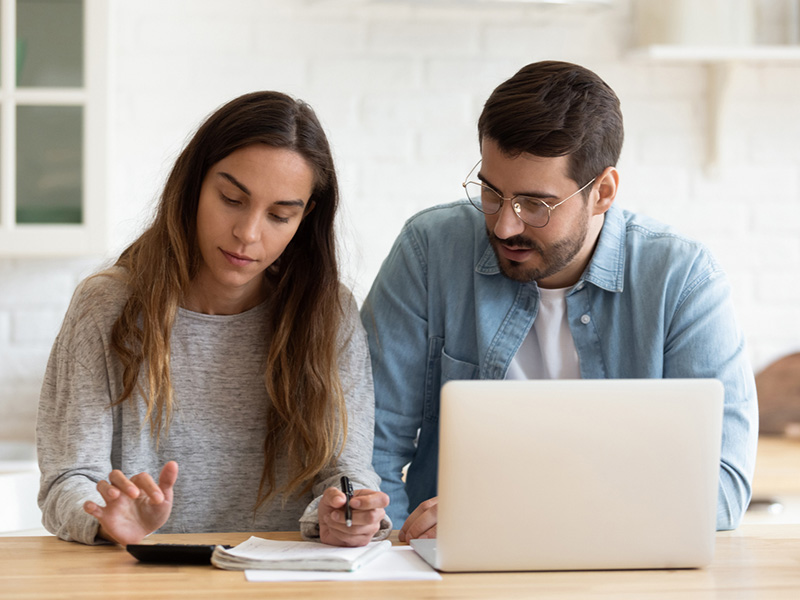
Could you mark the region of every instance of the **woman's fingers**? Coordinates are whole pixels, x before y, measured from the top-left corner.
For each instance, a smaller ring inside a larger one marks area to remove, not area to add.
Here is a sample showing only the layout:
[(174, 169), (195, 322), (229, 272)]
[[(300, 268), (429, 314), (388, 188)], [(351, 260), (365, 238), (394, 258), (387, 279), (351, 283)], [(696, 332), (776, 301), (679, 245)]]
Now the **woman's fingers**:
[(138, 497), (140, 492), (139, 488), (132, 480), (127, 478), (120, 470), (114, 469), (109, 475), (109, 481), (111, 485), (115, 487), (121, 492), (133, 499)]
[(173, 488), (176, 482), (178, 475), (178, 463), (175, 461), (169, 461), (164, 466), (160, 474), (158, 486), (165, 493)]
[(110, 484), (107, 480), (102, 480), (97, 484), (96, 488), (103, 498), (107, 504), (116, 500), (120, 497), (121, 493), (119, 489)]
[(351, 508), (358, 510), (364, 510), (381, 509), (386, 508), (389, 504), (389, 496), (383, 492), (366, 489), (359, 489), (354, 492), (354, 496), (351, 500)]
[(90, 515), (98, 519), (98, 520), (102, 518), (103, 514), (103, 508), (99, 506), (99, 505), (92, 501), (86, 501), (83, 506), (85, 512)]
[(164, 495), (161, 489), (148, 473), (140, 473), (130, 478), (132, 483), (146, 496), (146, 501), (151, 504), (160, 504), (164, 499)]

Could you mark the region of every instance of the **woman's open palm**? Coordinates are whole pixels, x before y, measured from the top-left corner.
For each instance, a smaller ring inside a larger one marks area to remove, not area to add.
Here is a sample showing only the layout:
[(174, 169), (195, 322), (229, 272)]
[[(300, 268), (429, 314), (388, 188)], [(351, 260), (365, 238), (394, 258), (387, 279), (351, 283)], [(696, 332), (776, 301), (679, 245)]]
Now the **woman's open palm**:
[(161, 527), (168, 519), (172, 509), (173, 489), (178, 473), (178, 464), (171, 460), (163, 467), (157, 484), (148, 473), (140, 473), (128, 479), (120, 470), (111, 471), (108, 481), (102, 481), (97, 484), (97, 489), (105, 501), (106, 506), (101, 506), (89, 500), (84, 505), (84, 510), (99, 520), (101, 536), (123, 545), (137, 543), (149, 534)]

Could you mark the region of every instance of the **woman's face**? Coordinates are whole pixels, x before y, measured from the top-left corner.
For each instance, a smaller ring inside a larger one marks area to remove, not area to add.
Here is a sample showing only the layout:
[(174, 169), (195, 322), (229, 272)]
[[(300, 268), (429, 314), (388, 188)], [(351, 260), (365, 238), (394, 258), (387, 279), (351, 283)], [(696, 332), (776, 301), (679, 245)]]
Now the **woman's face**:
[(303, 218), (313, 206), (308, 206), (314, 183), (314, 173), (304, 158), (296, 152), (255, 143), (235, 151), (211, 167), (204, 178), (201, 188), (197, 216), (197, 236), (202, 262), (192, 290), (207, 299), (218, 298), (231, 302), (243, 301), (243, 310), (262, 300), (263, 272), (281, 255), (295, 234)]

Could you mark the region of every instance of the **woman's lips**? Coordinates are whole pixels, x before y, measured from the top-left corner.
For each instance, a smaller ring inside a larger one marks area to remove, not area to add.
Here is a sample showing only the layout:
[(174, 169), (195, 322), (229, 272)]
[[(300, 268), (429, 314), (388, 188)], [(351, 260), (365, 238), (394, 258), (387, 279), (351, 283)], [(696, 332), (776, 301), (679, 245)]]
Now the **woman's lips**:
[(250, 264), (256, 260), (245, 255), (241, 255), (233, 253), (220, 249), (227, 261), (235, 266), (246, 266)]

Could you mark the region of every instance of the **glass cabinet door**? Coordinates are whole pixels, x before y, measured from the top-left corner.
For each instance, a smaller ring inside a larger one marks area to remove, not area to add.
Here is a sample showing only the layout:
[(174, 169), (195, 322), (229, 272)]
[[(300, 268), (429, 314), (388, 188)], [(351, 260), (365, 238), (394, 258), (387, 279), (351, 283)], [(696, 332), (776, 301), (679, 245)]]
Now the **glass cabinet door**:
[(82, 118), (83, 108), (79, 106), (18, 106), (16, 113), (17, 119), (16, 134), (16, 223), (72, 223), (79, 224), (83, 222), (82, 191)]
[(80, 88), (84, 85), (83, 68), (83, 14), (84, 8), (82, 0), (16, 0), (16, 86), (21, 87), (67, 87)]
[(104, 165), (103, 129), (104, 109), (103, 89), (105, 65), (106, 0), (0, 0), (0, 80), (3, 86), (0, 101), (0, 255), (79, 254), (102, 250), (105, 223), (98, 181), (105, 180), (100, 172)]

